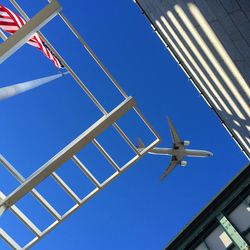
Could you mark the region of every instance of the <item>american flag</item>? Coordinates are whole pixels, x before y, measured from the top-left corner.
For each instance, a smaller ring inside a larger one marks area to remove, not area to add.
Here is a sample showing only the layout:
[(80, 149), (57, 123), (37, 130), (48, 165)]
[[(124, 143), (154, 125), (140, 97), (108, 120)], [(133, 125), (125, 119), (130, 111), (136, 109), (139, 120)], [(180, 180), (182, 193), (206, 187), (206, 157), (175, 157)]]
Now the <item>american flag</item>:
[[(19, 29), (26, 23), (21, 17), (2, 5), (0, 3), (0, 28), (6, 32), (12, 34), (16, 32)], [(54, 63), (57, 68), (62, 68), (63, 66), (53, 53), (44, 42), (40, 36), (36, 33), (26, 42), (29, 44), (37, 48), (43, 52), (46, 57), (50, 59)]]

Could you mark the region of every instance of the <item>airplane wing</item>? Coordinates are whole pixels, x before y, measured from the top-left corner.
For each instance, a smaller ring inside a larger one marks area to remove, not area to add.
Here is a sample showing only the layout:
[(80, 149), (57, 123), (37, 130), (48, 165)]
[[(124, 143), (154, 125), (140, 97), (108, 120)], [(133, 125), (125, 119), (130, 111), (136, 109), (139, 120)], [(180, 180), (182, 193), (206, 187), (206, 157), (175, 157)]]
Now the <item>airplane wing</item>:
[(165, 179), (168, 174), (175, 168), (178, 163), (178, 161), (173, 160), (173, 159), (172, 157), (170, 164), (169, 165), (164, 172), (160, 178), (161, 180)]
[(171, 136), (174, 144), (178, 144), (182, 142), (182, 141), (173, 125), (170, 119), (167, 117), (167, 121), (169, 125), (170, 129)]

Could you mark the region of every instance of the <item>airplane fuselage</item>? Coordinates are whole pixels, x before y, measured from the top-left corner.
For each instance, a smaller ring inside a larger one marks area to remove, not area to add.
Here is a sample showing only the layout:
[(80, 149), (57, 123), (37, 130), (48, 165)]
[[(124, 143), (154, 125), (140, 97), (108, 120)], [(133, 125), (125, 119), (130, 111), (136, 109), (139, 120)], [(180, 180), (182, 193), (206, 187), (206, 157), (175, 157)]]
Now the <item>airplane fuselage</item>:
[[(155, 147), (147, 152), (150, 154), (161, 155), (167, 155), (172, 156), (170, 162), (168, 166), (163, 173), (163, 174), (160, 179), (164, 179), (177, 165), (184, 167), (187, 165), (187, 161), (183, 160), (184, 157), (208, 157), (214, 155), (210, 152), (205, 150), (201, 150), (187, 149), (186, 148), (190, 143), (190, 141), (184, 140), (181, 139), (169, 118), (167, 118), (168, 123), (170, 128), (171, 138), (172, 136), (172, 148), (167, 148)], [(140, 138), (138, 138), (138, 145), (137, 147), (140, 152), (144, 150), (145, 148), (144, 144)]]
[(208, 151), (204, 150), (195, 150), (182, 148), (182, 149), (167, 148), (163, 148), (155, 147), (149, 151), (150, 154), (167, 155), (174, 156), (179, 160), (186, 156), (197, 157), (208, 157), (212, 155), (212, 153)]

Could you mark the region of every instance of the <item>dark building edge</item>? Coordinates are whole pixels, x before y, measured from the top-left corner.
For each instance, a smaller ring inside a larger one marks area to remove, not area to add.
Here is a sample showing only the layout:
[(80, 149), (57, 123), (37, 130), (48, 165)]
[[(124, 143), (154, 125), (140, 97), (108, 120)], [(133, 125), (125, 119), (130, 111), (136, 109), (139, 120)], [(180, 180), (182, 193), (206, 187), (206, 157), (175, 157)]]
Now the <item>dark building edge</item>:
[(246, 167), (215, 197), (192, 221), (192, 222), (185, 227), (165, 248), (165, 250), (189, 249), (193, 249), (193, 241), (198, 239), (201, 233), (203, 238), (218, 224), (216, 219), (220, 212), (224, 210), (227, 214), (243, 200), (237, 198), (240, 194), (246, 197), (250, 192), (250, 163), (248, 163)]

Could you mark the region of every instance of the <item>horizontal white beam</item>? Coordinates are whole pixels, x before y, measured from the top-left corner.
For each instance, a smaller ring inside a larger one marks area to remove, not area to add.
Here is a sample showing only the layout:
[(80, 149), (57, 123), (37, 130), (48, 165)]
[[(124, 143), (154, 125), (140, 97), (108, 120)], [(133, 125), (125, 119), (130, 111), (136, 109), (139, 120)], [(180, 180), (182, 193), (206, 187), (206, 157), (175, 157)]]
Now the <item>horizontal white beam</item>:
[(62, 10), (62, 8), (59, 3), (55, 0), (54, 0), (49, 4), (37, 14), (29, 21), (12, 35), (0, 45), (0, 64), (4, 61), (14, 53), (35, 33), (53, 18)]
[(135, 100), (131, 97), (129, 97), (125, 100), (113, 110), (109, 113), (101, 118), (84, 132), (69, 144), (39, 169), (33, 174), (22, 184), (0, 203), (0, 209), (4, 210), (8, 208), (14, 204), (37, 185), (54, 172), (58, 167), (64, 163), (83, 148), (85, 146), (100, 134), (129, 110), (135, 106)]

